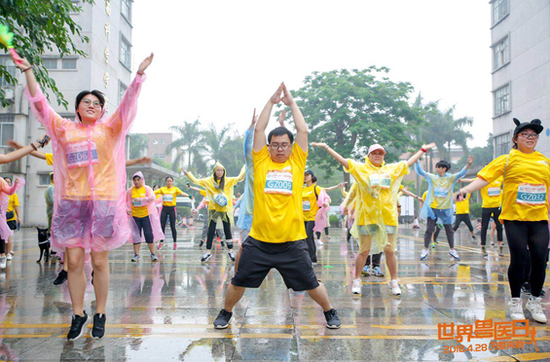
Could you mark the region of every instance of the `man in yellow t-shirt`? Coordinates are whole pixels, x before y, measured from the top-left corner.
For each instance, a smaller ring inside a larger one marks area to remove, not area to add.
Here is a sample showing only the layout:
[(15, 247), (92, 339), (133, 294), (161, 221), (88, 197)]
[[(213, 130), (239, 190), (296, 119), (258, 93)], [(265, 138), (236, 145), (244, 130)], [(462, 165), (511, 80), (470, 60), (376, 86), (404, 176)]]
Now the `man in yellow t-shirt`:
[[(246, 288), (258, 288), (271, 269), (278, 269), (287, 287), (297, 291), (306, 291), (323, 309), (328, 328), (340, 328), (341, 323), (336, 311), (331, 305), (326, 288), (317, 280), (305, 240), (306, 236), (302, 206), (302, 194), (308, 146), (308, 135), (307, 126), (298, 106), (283, 83), (267, 103), (260, 116), (255, 129), (253, 146), (254, 196), (253, 223), (248, 238), (242, 243), (242, 254), (236, 273), (228, 287), (224, 307), (214, 322), (214, 327), (218, 329), (227, 328), (231, 320), (233, 307), (242, 297)], [(296, 143), (293, 143), (293, 134), (284, 127), (278, 127), (270, 132), (266, 141), (265, 133), (273, 106), (281, 102), (291, 109), (297, 132)]]

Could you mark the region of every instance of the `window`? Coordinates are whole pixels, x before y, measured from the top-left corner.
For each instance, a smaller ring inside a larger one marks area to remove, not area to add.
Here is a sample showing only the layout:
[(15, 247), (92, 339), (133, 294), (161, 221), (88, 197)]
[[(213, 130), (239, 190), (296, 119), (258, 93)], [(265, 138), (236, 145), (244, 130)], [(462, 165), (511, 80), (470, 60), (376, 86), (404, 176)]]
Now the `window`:
[(495, 146), (495, 157), (501, 156), (501, 155), (509, 153), (511, 148), (510, 137), (510, 133), (508, 133), (501, 135), (497, 136), (494, 138)]
[(0, 146), (6, 147), (7, 141), (14, 138), (14, 114), (0, 114)]
[(505, 17), (509, 13), (508, 0), (493, 0), (492, 4), (493, 10), (493, 25), (497, 24), (497, 23)]
[(163, 145), (166, 145), (166, 140), (162, 139), (161, 142)]
[(165, 155), (166, 154), (161, 153), (159, 154), (153, 154), (153, 158), (156, 159), (164, 159)]
[(70, 69), (72, 70), (77, 69), (77, 59), (63, 59), (62, 62), (62, 69)]
[(510, 85), (508, 84), (498, 89), (494, 93), (494, 100), (495, 108), (494, 112), (495, 117), (510, 111)]
[(131, 14), (132, 0), (121, 0), (121, 11), (122, 15), (127, 19), (129, 23), (131, 20)]
[(57, 62), (58, 64), (57, 59), (43, 59), (44, 67), (49, 70), (53, 70), (58, 69)]
[(121, 34), (120, 39), (120, 54), (119, 59), (122, 64), (127, 68), (130, 69), (131, 67), (131, 46), (130, 44)]
[(153, 140), (153, 144), (156, 145), (158, 144), (158, 140), (154, 139), (156, 140)]
[(127, 89), (127, 86), (123, 83), (119, 81), (119, 92), (118, 103), (120, 104), (121, 101)]
[[(16, 68), (13, 62), (10, 57), (0, 57), (0, 65), (4, 66), (9, 74), (13, 77), (16, 77)], [(14, 86), (10, 84), (9, 84), (4, 77), (0, 77), (0, 85), (1, 87)]]
[(48, 174), (39, 174), (39, 185), (42, 186), (49, 186), (50, 184), (50, 175)]
[(509, 38), (507, 35), (506, 37), (493, 46), (493, 59), (494, 61), (493, 66), (493, 70), (496, 70), (500, 68), (510, 62), (509, 42)]

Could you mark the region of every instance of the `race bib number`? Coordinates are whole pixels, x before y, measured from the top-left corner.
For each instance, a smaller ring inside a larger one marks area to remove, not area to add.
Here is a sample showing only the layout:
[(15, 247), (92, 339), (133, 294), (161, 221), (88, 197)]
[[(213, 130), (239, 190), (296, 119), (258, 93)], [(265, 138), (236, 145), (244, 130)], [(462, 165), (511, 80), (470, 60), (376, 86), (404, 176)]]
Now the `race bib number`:
[(385, 189), (389, 189), (391, 185), (391, 176), (387, 174), (370, 174), (369, 177), (371, 187), (380, 187)]
[(499, 187), (489, 187), (488, 190), (488, 196), (493, 197), (500, 196), (501, 190), (501, 188)]
[(440, 187), (436, 187), (434, 191), (434, 196), (437, 198), (446, 198), (449, 192), (449, 190), (448, 188)]
[(163, 194), (163, 202), (169, 202), (167, 203), (173, 202), (173, 198), (174, 199), (172, 194)]
[(141, 207), (142, 205), (142, 200), (133, 200), (132, 203), (134, 207)]
[(303, 211), (310, 211), (311, 209), (311, 205), (309, 201), (303, 201)]
[(264, 192), (268, 194), (274, 194), (287, 195), (289, 196), (293, 194), (292, 190), (293, 182), (293, 176), (291, 171), (280, 171), (273, 170), (268, 172), (266, 176), (266, 182)]
[[(82, 167), (92, 164), (90, 165), (98, 164), (98, 155), (96, 145), (94, 142), (90, 142), (90, 147), (91, 149), (89, 153), (88, 146), (88, 142), (86, 141), (76, 143), (71, 143), (66, 146), (66, 151), (67, 167), (70, 168)], [(91, 161), (89, 157), (91, 153)]]
[(518, 185), (517, 198), (517, 203), (535, 205), (545, 204), (546, 200), (546, 188), (544, 185), (523, 183)]

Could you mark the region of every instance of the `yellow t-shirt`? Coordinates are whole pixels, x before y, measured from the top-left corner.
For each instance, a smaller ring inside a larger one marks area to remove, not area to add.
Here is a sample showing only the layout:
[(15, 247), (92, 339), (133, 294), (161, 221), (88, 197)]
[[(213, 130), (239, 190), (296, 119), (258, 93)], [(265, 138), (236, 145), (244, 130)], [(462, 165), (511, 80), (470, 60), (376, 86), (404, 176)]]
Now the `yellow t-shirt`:
[(550, 159), (549, 159), (537, 151), (527, 154), (513, 148), (508, 155), (503, 155), (497, 158), (479, 172), (477, 176), (491, 183), (504, 175), (504, 184), (502, 194), (502, 209), (499, 220), (530, 221), (541, 221), (548, 220), (548, 191), (550, 184)]
[[(132, 215), (133, 217), (142, 218), (149, 216), (147, 206), (145, 205), (142, 206), (140, 201), (136, 202), (132, 201)], [(146, 191), (145, 187), (142, 187), (138, 189), (134, 186), (132, 189), (132, 195), (131, 193), (132, 200), (136, 198), (145, 198), (146, 196)]]
[[(20, 206), (18, 196), (15, 192), (14, 194), (10, 195), (9, 196), (9, 201), (8, 206), (6, 212), (14, 211), (15, 207), (16, 206)], [(17, 220), (17, 216), (15, 212), (13, 218), (6, 220), (7, 221), (13, 221)]]
[(176, 196), (184, 193), (178, 188), (174, 186), (174, 187), (169, 188), (165, 187), (163, 187), (155, 191), (155, 195), (162, 195), (163, 202), (163, 206), (169, 206), (171, 207), (176, 206)]
[(456, 201), (456, 214), (469, 214), (469, 201), (471, 196), (469, 193), (466, 198), (462, 201)]
[(253, 221), (250, 236), (260, 241), (270, 243), (283, 243), (306, 239), (302, 206), (302, 195), (304, 180), (305, 167), (307, 159), (307, 151), (302, 150), (300, 146), (295, 143), (289, 159), (283, 163), (275, 163), (271, 158), (266, 145), (260, 152), (253, 151), (254, 181), (254, 198)]
[(497, 208), (501, 206), (502, 198), (502, 194), (501, 188), (503, 177), (499, 177), (488, 185), (480, 190), (481, 196), (483, 201), (482, 208)]
[(349, 159), (349, 170), (345, 170), (353, 176), (357, 183), (356, 214), (357, 225), (361, 226), (382, 223), (387, 226), (398, 226), (397, 207), (397, 194), (403, 176), (409, 173), (409, 168), (406, 161), (403, 161), (391, 164), (384, 164), (380, 167), (373, 166), (368, 159), (362, 163)]
[[(310, 186), (304, 186), (302, 193), (302, 208), (304, 217), (304, 221), (314, 221), (319, 208), (317, 204), (318, 197), (322, 189), (318, 186), (314, 184)], [(317, 198), (315, 194), (314, 187), (316, 188)]]
[(45, 155), (47, 164), (51, 166), (53, 166), (53, 154), (51, 153), (46, 153)]

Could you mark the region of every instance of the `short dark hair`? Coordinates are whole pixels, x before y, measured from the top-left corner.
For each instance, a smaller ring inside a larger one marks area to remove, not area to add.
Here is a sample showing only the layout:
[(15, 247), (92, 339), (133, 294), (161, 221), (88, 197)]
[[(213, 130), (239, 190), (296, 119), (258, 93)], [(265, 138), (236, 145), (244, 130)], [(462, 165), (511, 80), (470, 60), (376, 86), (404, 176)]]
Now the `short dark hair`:
[(444, 160), (437, 161), (436, 168), (445, 168), (447, 172), (448, 171), (451, 169), (451, 164), (448, 162)]
[(169, 180), (167, 179), (172, 179), (172, 181), (174, 181), (173, 177), (169, 176), (168, 175), (165, 179), (165, 182)]
[(86, 91), (81, 91), (77, 96), (75, 102), (75, 110), (77, 110), (81, 102), (85, 96), (90, 94), (93, 95), (98, 98), (98, 99), (99, 100), (102, 110), (105, 104), (105, 98), (104, 94), (100, 91), (98, 90), (94, 90), (88, 91), (90, 90), (84, 90)]
[(142, 178), (138, 175), (134, 175), (132, 178), (132, 180), (136, 180), (134, 179), (137, 178), (141, 179)]
[(11, 183), (12, 181), (13, 180), (9, 177), (4, 177), (5, 180), (10, 180)]
[(273, 136), (282, 136), (286, 134), (289, 138), (290, 139), (290, 143), (292, 144), (294, 140), (294, 137), (292, 133), (285, 127), (278, 127), (274, 129), (268, 134), (268, 144), (270, 144)]

